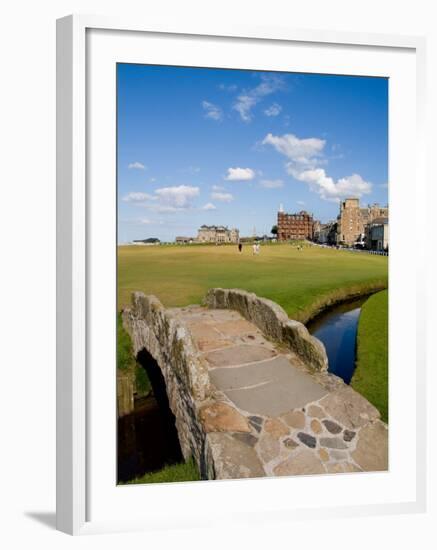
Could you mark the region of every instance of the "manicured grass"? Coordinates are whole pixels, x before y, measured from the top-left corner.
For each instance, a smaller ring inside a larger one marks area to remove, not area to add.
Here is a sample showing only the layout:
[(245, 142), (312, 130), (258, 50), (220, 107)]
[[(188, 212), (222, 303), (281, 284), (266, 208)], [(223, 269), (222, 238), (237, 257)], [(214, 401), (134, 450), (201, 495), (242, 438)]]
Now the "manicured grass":
[(193, 459), (188, 462), (164, 467), (164, 468), (156, 472), (146, 474), (143, 476), (127, 482), (126, 484), (164, 483), (187, 481), (195, 481), (200, 480), (199, 473)]
[(288, 244), (261, 245), (260, 256), (253, 256), (250, 245), (244, 245), (242, 254), (238, 253), (237, 246), (158, 246), (154, 247), (122, 246), (118, 248), (118, 309), (129, 304), (132, 291), (138, 290), (157, 296), (165, 306), (182, 306), (201, 302), (207, 290), (213, 287), (242, 288), (273, 300), (280, 304), (290, 317), (304, 322), (330, 299), (338, 299), (354, 292), (386, 287), (388, 264), (387, 257), (315, 247), (305, 247), (302, 251)]
[(388, 423), (388, 291), (384, 290), (370, 297), (362, 307), (358, 328), (357, 345), (357, 366), (351, 382), (352, 387), (365, 397), (380, 411), (382, 420)]

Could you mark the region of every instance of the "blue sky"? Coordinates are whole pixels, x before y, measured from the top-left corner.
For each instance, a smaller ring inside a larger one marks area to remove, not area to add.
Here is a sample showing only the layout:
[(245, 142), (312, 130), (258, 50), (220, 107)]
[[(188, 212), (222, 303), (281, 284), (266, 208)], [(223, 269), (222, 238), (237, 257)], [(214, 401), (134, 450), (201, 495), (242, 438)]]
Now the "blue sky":
[(241, 236), (269, 233), (281, 202), (287, 212), (307, 210), (323, 222), (337, 217), (341, 198), (359, 196), (363, 205), (376, 202), (387, 205), (388, 185), (388, 80), (380, 78), (233, 70), (168, 67), (126, 64), (117, 64), (118, 140), (118, 239), (120, 243), (150, 237), (173, 241), (176, 236), (196, 236), (199, 225), (222, 224), (239, 228)]

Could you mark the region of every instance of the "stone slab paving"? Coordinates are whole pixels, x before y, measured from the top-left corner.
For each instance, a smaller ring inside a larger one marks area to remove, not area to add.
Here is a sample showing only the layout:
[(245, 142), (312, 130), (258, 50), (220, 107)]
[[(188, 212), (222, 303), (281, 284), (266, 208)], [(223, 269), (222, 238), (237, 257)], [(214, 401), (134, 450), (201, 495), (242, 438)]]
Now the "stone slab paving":
[(227, 348), (208, 352), (205, 357), (210, 367), (233, 367), (265, 360), (276, 356), (277, 352), (264, 346), (253, 343), (246, 343), (242, 344), (237, 344)]
[(214, 391), (213, 399), (200, 410), (201, 421), (209, 437), (208, 441), (215, 457), (219, 457), (220, 469), (228, 478), (337, 473), (388, 470), (388, 428), (379, 418), (379, 413), (368, 401), (337, 377), (326, 372), (311, 373), (294, 353), (268, 340), (257, 327), (232, 310), (209, 309), (194, 306), (170, 310), (190, 329), (193, 340), (207, 366)]
[[(306, 373), (292, 364), (286, 356), (280, 355), (270, 360), (263, 361), (260, 353), (258, 362), (253, 362), (249, 365), (237, 366), (233, 368), (216, 368), (211, 370), (210, 377), (215, 386), (223, 391), (231, 401), (235, 403), (237, 407), (255, 415), (272, 416), (277, 416), (290, 410), (304, 406), (309, 402), (320, 398), (327, 394), (327, 390), (314, 380)], [(235, 361), (238, 357), (238, 348), (236, 352)], [(226, 351), (231, 351), (236, 348), (230, 348)]]

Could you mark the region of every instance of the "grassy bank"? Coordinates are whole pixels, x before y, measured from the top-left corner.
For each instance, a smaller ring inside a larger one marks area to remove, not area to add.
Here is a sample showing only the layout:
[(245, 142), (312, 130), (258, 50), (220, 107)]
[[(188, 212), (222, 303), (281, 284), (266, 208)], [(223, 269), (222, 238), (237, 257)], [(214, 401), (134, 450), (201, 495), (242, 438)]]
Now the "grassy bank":
[(364, 396), (379, 410), (384, 421), (388, 423), (388, 291), (384, 290), (370, 297), (362, 308), (358, 327), (357, 346), (357, 366), (350, 385)]
[(360, 293), (387, 287), (387, 257), (314, 247), (309, 247), (299, 250), (289, 244), (278, 244), (274, 246), (261, 246), (260, 256), (253, 256), (251, 246), (243, 246), (243, 253), (239, 254), (236, 246), (164, 246), (150, 247), (124, 246), (118, 248), (118, 309), (128, 304), (133, 290), (140, 290), (148, 294), (154, 294), (167, 306), (182, 306), (200, 302), (210, 287), (242, 288), (273, 300), (280, 304), (290, 317), (305, 322), (324, 306), (355, 293)]
[(126, 373), (129, 373), (135, 381), (135, 389), (137, 396), (146, 396), (151, 390), (151, 384), (144, 368), (139, 365), (136, 361), (133, 350), (133, 346), (129, 335), (123, 327), (121, 314), (118, 314), (117, 319), (117, 369)]
[(190, 481), (196, 481), (201, 479), (194, 461), (190, 460), (189, 462), (167, 466), (157, 472), (149, 473), (128, 482), (125, 484), (164, 483)]

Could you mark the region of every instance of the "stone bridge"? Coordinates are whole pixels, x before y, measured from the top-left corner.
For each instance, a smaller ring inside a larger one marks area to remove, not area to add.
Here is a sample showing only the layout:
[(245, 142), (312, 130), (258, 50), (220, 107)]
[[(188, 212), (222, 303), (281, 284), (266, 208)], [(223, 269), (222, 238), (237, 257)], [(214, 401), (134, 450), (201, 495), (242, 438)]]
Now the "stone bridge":
[(203, 306), (165, 308), (156, 297), (134, 292), (131, 307), (123, 312), (123, 322), (132, 339), (136, 356), (144, 353), (159, 367), (164, 380), (170, 408), (174, 415), (179, 440), (185, 460), (193, 456), (203, 479), (228, 479), (272, 476), (386, 470), (388, 466), (388, 430), (375, 407), (339, 378), (327, 372), (328, 361), (323, 344), (309, 334), (304, 325), (289, 318), (283, 309), (273, 302), (242, 290), (230, 289), (212, 289), (206, 295)]

